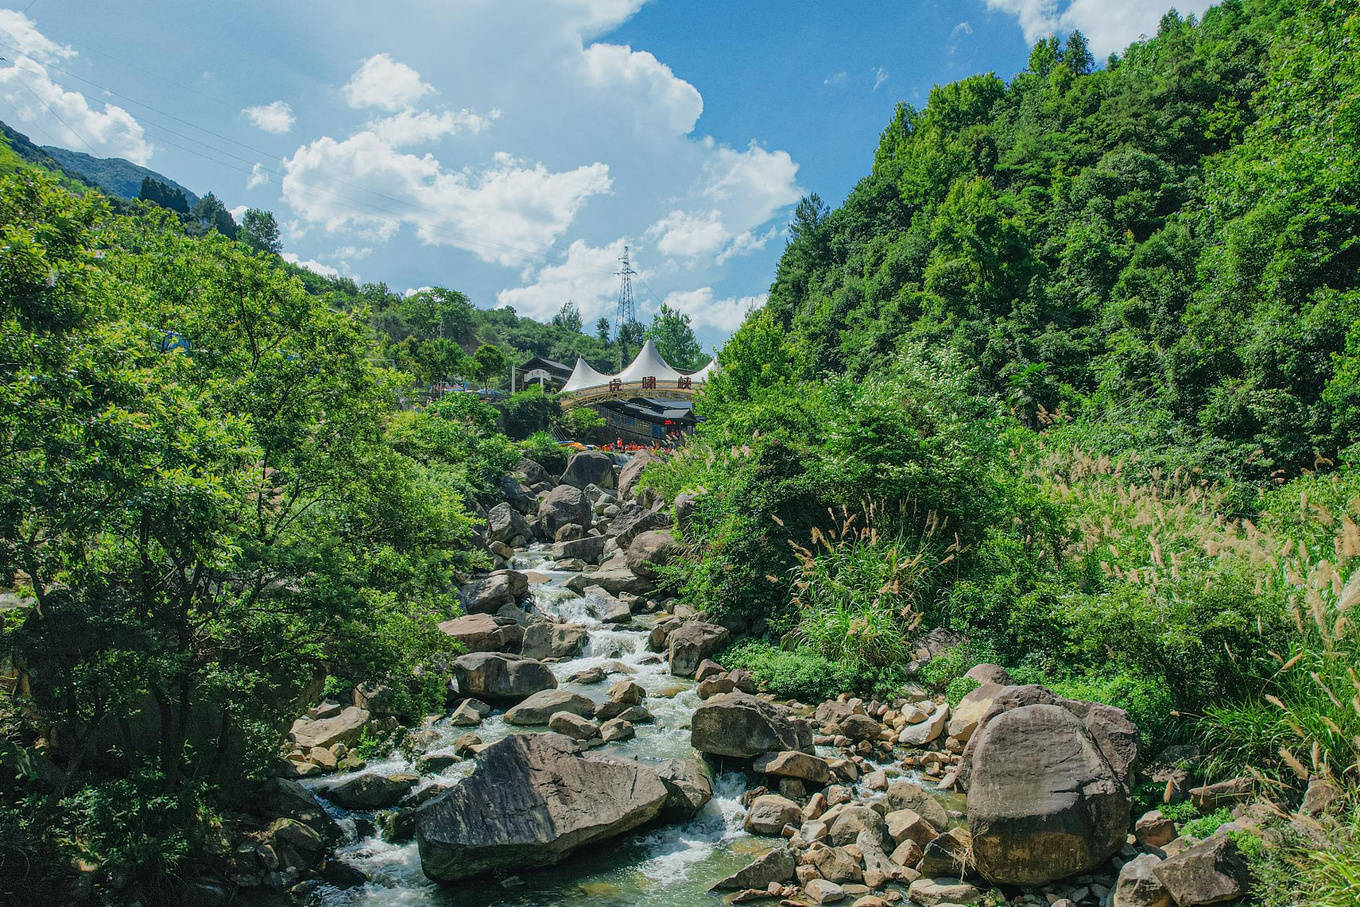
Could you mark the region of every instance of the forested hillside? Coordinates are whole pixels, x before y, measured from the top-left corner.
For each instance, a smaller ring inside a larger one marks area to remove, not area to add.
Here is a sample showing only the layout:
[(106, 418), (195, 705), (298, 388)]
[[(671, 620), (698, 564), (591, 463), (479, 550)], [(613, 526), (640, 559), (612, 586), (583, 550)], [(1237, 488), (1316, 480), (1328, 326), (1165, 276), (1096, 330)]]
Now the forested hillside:
[(800, 374), (866, 375), (884, 366), (904, 340), (920, 340), (953, 348), (978, 367), (984, 385), (1029, 423), (1080, 416), (1109, 427), (1108, 445), (1173, 442), (1186, 462), (1256, 478), (1336, 459), (1360, 431), (1354, 380), (1360, 366), (1359, 295), (1360, 176), (1356, 159), (1360, 80), (1353, 5), (1230, 0), (1196, 23), (1168, 13), (1157, 34), (1097, 69), (1079, 34), (1035, 46), (1027, 69), (1007, 83), (989, 73), (936, 88), (921, 111), (903, 105), (880, 139), (872, 171), (834, 212), (812, 199), (801, 205), (764, 314), (746, 333), (770, 322), (789, 331)]

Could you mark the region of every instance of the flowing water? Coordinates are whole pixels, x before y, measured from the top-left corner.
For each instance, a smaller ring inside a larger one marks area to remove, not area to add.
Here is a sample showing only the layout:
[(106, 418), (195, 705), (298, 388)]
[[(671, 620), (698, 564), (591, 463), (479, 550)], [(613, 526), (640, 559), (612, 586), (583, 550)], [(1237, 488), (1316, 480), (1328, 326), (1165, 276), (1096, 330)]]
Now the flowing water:
[[(371, 882), (357, 889), (320, 888), (316, 903), (327, 905), (641, 905), (677, 907), (719, 902), (704, 892), (716, 881), (737, 870), (776, 843), (772, 839), (752, 837), (741, 830), (745, 811), (738, 801), (748, 782), (741, 772), (716, 776), (713, 798), (690, 822), (655, 827), (581, 850), (556, 867), (502, 880), (480, 879), (440, 887), (422, 875), (416, 842), (392, 844), (375, 834), (358, 837), (356, 817), (325, 803), (350, 837), (337, 851), (339, 857), (367, 874)], [(547, 578), (531, 587), (532, 611), (588, 626), (588, 641), (579, 656), (551, 665), (560, 687), (602, 702), (610, 683), (629, 678), (644, 687), (655, 723), (635, 724), (636, 738), (600, 750), (644, 760), (691, 756), (689, 720), (699, 702), (693, 681), (671, 675), (663, 658), (647, 651), (646, 642), (652, 619), (640, 614), (629, 627), (604, 626), (594, 615), (590, 600), (576, 595), (564, 585), (575, 575), (558, 569), (541, 549), (519, 552), (512, 566)], [(503, 710), (496, 710), (478, 727), (455, 727), (443, 719), (430, 725), (440, 736), (427, 752), (447, 751), (458, 736), (471, 731), (488, 743), (522, 729), (506, 724)], [(465, 760), (438, 774), (423, 775), (420, 786), (452, 784), (472, 770), (472, 763)], [(410, 761), (396, 752), (384, 760), (369, 763), (364, 772), (416, 771)], [(569, 683), (566, 678), (597, 665), (608, 673), (604, 682), (588, 685)], [(326, 783), (353, 777), (353, 773), (328, 777)]]

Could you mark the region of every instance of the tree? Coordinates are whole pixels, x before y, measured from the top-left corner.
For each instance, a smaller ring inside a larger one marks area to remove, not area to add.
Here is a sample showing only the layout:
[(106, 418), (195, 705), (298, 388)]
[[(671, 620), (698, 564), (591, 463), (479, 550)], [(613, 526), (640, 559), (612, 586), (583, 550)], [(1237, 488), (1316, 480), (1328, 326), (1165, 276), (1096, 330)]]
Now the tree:
[(574, 333), (579, 333), (582, 327), (582, 321), (579, 309), (573, 301), (568, 300), (552, 318), (552, 324), (566, 329)]
[(645, 329), (639, 322), (633, 321), (620, 326), (616, 340), (619, 351), (620, 368), (626, 366), (641, 348), (644, 339)]
[(509, 368), (509, 361), (505, 354), (499, 347), (489, 344), (484, 344), (477, 349), (472, 358), (476, 378), (486, 384), (497, 383)]
[(139, 193), (139, 198), (180, 214), (185, 215), (189, 214), (189, 206), (183, 191), (177, 188), (173, 189), (165, 184), (151, 177), (144, 177)]
[(704, 355), (692, 329), (690, 316), (663, 303), (645, 333), (645, 338), (653, 340), (663, 359), (679, 371), (696, 371), (706, 363), (709, 357)]
[(192, 215), (196, 228), (195, 233), (201, 235), (215, 230), (228, 238), (235, 238), (238, 228), (231, 214), (214, 194), (210, 192), (194, 206)]
[(602, 342), (606, 343), (610, 342), (610, 323), (608, 318), (601, 316), (596, 323), (596, 336)]
[(255, 251), (271, 255), (279, 254), (282, 248), (279, 228), (272, 212), (250, 207), (244, 214), (237, 238), (248, 247)]
[(1086, 75), (1094, 69), (1094, 59), (1084, 35), (1080, 30), (1075, 30), (1068, 35), (1062, 56), (1063, 62), (1074, 75)]
[(458, 342), (466, 342), (472, 339), (473, 306), (465, 295), (457, 291), (441, 287), (431, 287), (411, 295), (402, 301), (398, 309), (415, 336), (421, 339), (441, 338)]

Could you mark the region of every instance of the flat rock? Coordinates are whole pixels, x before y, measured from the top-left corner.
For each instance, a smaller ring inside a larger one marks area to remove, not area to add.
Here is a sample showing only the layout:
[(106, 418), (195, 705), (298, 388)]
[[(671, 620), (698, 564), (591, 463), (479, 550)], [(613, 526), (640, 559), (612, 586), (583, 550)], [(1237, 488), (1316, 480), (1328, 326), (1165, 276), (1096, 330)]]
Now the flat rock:
[(343, 709), (333, 717), (321, 719), (312, 719), (302, 718), (295, 721), (290, 732), (290, 737), (300, 748), (323, 747), (328, 748), (338, 743), (351, 744), (357, 740), (370, 716), (367, 710), (354, 706), (350, 706)]
[(556, 679), (548, 668), (536, 660), (499, 653), (475, 653), (458, 657), (454, 663), (454, 673), (461, 693), (495, 702), (518, 702), (539, 691), (556, 687)]
[(583, 717), (594, 716), (595, 708), (593, 701), (581, 694), (553, 688), (544, 690), (533, 694), (508, 710), (504, 716), (507, 723), (523, 726), (546, 725), (553, 714), (560, 711), (568, 711)]
[(701, 704), (691, 716), (691, 744), (702, 753), (740, 758), (750, 758), (770, 751), (789, 750), (810, 750), (812, 745), (811, 728), (802, 720), (794, 717), (787, 708), (741, 692), (733, 692), (712, 697)]
[(796, 865), (793, 853), (786, 847), (780, 846), (759, 857), (742, 869), (713, 885), (711, 891), (726, 891), (748, 889), (767, 889), (771, 883), (787, 883), (794, 879)]

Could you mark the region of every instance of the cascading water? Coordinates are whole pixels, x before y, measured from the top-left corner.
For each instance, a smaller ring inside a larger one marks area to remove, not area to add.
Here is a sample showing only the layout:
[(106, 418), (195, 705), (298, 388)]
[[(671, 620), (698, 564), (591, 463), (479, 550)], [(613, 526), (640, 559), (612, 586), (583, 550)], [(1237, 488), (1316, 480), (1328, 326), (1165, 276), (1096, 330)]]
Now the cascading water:
[[(713, 883), (739, 869), (776, 842), (749, 836), (742, 829), (744, 810), (739, 801), (747, 782), (739, 772), (716, 777), (713, 799), (688, 822), (653, 827), (576, 854), (557, 867), (501, 880), (479, 880), (447, 886), (436, 885), (422, 875), (416, 842), (388, 843), (366, 823), (323, 801), (351, 838), (336, 851), (339, 857), (367, 874), (370, 883), (355, 889), (320, 888), (312, 902), (324, 905), (625, 905), (689, 906), (713, 900), (705, 892)], [(636, 617), (633, 626), (603, 625), (590, 598), (576, 595), (565, 584), (576, 574), (558, 569), (544, 551), (533, 549), (516, 553), (513, 568), (536, 573), (546, 580), (531, 586), (531, 611), (587, 626), (587, 641), (579, 656), (550, 665), (560, 687), (602, 703), (610, 682), (630, 678), (648, 691), (646, 703), (656, 722), (636, 725), (636, 738), (599, 748), (604, 752), (647, 760), (692, 756), (687, 726), (699, 701), (692, 681), (671, 675), (664, 660), (645, 648), (650, 620)], [(450, 725), (444, 718), (429, 726), (438, 735), (429, 752), (447, 751), (455, 739), (470, 730), (488, 743), (524, 729), (507, 724), (500, 709), (474, 728)], [(419, 787), (454, 784), (473, 769), (467, 760), (438, 773), (423, 774)], [(364, 772), (415, 772), (413, 762), (398, 752), (366, 766)], [(595, 666), (609, 674), (605, 682), (583, 685), (567, 679)], [(327, 783), (344, 780), (357, 773), (327, 777)]]

